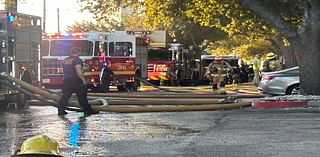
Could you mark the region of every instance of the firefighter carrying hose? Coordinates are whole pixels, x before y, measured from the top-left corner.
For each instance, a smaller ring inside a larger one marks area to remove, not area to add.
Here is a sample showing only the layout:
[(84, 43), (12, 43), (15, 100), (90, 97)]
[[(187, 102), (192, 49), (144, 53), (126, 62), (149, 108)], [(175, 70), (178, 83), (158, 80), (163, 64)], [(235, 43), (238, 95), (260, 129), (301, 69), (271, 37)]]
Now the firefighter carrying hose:
[(213, 62), (209, 64), (207, 71), (205, 74), (206, 77), (210, 80), (212, 80), (212, 87), (213, 91), (217, 91), (216, 90), (221, 94), (226, 94), (226, 92), (224, 89), (225, 84), (224, 79), (229, 71), (233, 69), (232, 68), (230, 64), (224, 61), (222, 57), (220, 56), (216, 56), (213, 61)]

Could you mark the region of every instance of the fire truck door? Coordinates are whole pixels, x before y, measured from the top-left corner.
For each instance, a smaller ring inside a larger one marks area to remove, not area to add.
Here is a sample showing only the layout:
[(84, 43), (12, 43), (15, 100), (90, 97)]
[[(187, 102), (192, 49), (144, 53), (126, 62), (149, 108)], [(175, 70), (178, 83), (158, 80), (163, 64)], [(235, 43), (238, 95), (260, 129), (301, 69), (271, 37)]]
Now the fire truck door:
[(143, 46), (137, 45), (136, 48), (136, 66), (140, 68), (141, 74), (141, 78), (146, 79), (148, 77), (147, 70), (147, 64), (148, 56), (147, 51), (148, 53), (148, 48), (147, 46)]

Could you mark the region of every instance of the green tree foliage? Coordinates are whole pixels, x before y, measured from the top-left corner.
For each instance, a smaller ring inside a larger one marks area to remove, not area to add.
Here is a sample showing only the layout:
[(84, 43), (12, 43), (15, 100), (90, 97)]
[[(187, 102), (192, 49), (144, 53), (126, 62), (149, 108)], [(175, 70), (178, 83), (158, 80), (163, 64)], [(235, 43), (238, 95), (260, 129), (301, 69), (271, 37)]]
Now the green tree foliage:
[(94, 23), (96, 22), (86, 21), (78, 21), (80, 22), (75, 22), (75, 23), (69, 26), (67, 26), (67, 32), (82, 32), (97, 31), (104, 32), (111, 31), (118, 26), (116, 25), (118, 24), (111, 25), (113, 24), (107, 24), (99, 22)]
[[(95, 13), (99, 19), (110, 15), (106, 12), (112, 13), (111, 7), (116, 8), (119, 6), (136, 6), (141, 5), (145, 7), (146, 21), (148, 28), (155, 29), (164, 29), (171, 30), (173, 35), (193, 34), (195, 37), (201, 33), (194, 31), (189, 31), (191, 27), (187, 27), (189, 24), (207, 27), (220, 30), (226, 33), (229, 37), (224, 41), (217, 41), (204, 37), (201, 39), (207, 39), (204, 46), (206, 48), (213, 48), (222, 53), (226, 53), (231, 50), (246, 53), (260, 50), (264, 52), (268, 50), (278, 50), (279, 46), (283, 46), (283, 38), (291, 46), (298, 58), (301, 74), (301, 89), (304, 94), (320, 94), (320, 73), (313, 70), (320, 68), (320, 24), (320, 0), (143, 0), (133, 0), (129, 1), (113, 0), (88, 0), (88, 10)], [(184, 35), (189, 37), (192, 35)]]
[(121, 23), (125, 30), (145, 30), (146, 26), (144, 20), (145, 22), (145, 17), (144, 15), (140, 15), (136, 13), (133, 13), (129, 14), (122, 16), (122, 19)]
[[(143, 0), (145, 1), (137, 0), (128, 1), (112, 0), (81, 0), (83, 5), (83, 9), (87, 10), (95, 15), (96, 19), (99, 21), (104, 21), (115, 15), (119, 11), (118, 7), (126, 7), (130, 6), (134, 10), (133, 14), (122, 18), (122, 26), (126, 29), (133, 29), (162, 30), (167, 30), (171, 36), (179, 42), (184, 43), (187, 48), (190, 45), (194, 45), (198, 46), (205, 39), (219, 40), (225, 38), (225, 33), (216, 29), (204, 26), (200, 26), (198, 23), (194, 23), (192, 19), (186, 16), (181, 12), (177, 10), (183, 10), (186, 6), (183, 5), (185, 1), (176, 1), (172, 0), (168, 1), (160, 0)], [(138, 16), (138, 19), (133, 16)], [(140, 20), (143, 19), (143, 22)]]

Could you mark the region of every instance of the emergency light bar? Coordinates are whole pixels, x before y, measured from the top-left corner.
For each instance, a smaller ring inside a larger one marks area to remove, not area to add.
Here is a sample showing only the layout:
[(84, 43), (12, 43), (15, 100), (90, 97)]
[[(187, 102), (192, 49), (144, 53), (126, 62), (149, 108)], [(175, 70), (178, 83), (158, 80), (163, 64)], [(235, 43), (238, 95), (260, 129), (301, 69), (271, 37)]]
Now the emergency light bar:
[(86, 39), (90, 39), (94, 40), (103, 41), (107, 39), (107, 38), (106, 34), (100, 33), (91, 32), (87, 33), (79, 32), (67, 33), (69, 32), (65, 32), (61, 33), (43, 33), (42, 37), (45, 38), (67, 38), (84, 39), (82, 38)]
[(82, 33), (70, 33), (65, 32), (61, 33), (43, 33), (42, 36), (44, 38), (83, 38), (84, 34)]

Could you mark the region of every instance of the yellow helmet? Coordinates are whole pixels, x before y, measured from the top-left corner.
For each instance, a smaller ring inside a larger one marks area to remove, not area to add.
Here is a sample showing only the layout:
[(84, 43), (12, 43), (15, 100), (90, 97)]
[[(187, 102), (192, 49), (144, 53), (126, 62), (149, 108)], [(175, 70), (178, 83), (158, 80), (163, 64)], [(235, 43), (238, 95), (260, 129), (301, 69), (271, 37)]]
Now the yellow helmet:
[(271, 59), (276, 57), (276, 56), (273, 52), (269, 52), (267, 55), (267, 59)]
[(20, 149), (17, 153), (16, 156), (23, 155), (53, 155), (58, 157), (62, 157), (63, 156), (59, 155), (59, 147), (58, 143), (54, 140), (49, 138), (48, 136), (42, 135), (39, 135), (29, 138), (23, 142)]

